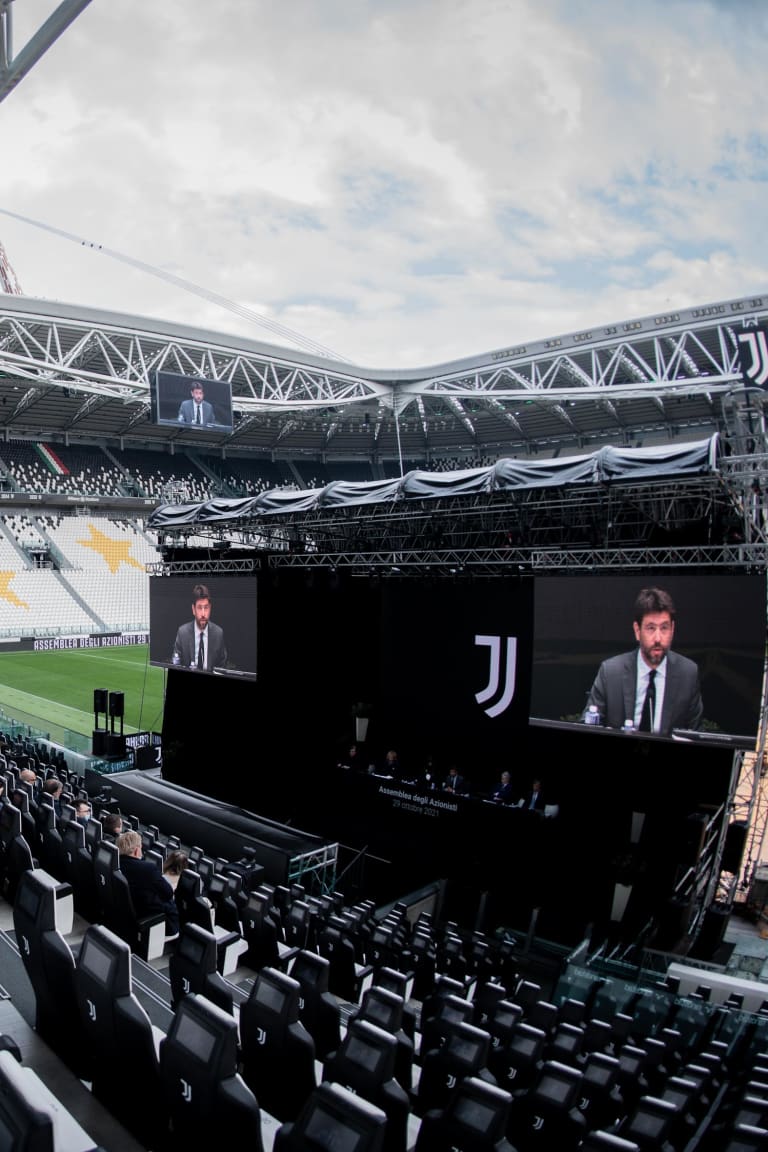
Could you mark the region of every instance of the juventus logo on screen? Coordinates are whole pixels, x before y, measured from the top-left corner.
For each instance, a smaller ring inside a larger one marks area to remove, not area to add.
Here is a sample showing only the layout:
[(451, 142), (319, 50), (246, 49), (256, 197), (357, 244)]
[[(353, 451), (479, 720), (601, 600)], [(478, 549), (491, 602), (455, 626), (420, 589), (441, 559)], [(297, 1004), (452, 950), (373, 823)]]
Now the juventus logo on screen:
[[(475, 635), (475, 646), (487, 646), (490, 650), (490, 670), (488, 684), (482, 691), (474, 694), (478, 704), (484, 704), (498, 695), (497, 702), (483, 710), (491, 718), (498, 716), (508, 708), (514, 696), (516, 672), (517, 644), (517, 637), (510, 637)], [(505, 640), (505, 653), (503, 687), (499, 690), (502, 683), (501, 671), (501, 660), (502, 640)]]
[(756, 385), (764, 388), (768, 382), (768, 340), (765, 326), (756, 325), (751, 331), (746, 331), (738, 334), (740, 364), (745, 385)]

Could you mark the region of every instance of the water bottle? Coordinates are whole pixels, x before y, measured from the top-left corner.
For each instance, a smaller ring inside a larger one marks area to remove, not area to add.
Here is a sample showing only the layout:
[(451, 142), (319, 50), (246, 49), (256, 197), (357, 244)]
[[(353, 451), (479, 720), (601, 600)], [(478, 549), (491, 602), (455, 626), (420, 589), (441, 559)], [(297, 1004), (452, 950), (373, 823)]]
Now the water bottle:
[(602, 719), (598, 707), (592, 703), (588, 707), (584, 717), (584, 723), (595, 726), (601, 725)]

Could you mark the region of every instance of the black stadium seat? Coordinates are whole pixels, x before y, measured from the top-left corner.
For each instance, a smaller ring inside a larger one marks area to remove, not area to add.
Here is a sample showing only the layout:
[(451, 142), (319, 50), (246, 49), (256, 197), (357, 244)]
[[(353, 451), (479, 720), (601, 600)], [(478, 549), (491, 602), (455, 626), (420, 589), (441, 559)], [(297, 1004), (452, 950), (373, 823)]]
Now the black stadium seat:
[(263, 1152), (260, 1103), (238, 1073), (237, 1022), (203, 997), (194, 994), (184, 998), (177, 1009), (167, 1035), (160, 1043), (160, 1072), (165, 1100), (171, 1119), (171, 1137), (167, 1146), (175, 1152), (188, 1152), (194, 1148), (218, 1147), (225, 1138), (227, 1146)]
[(153, 1146), (167, 1130), (169, 1117), (162, 1088), (156, 1044), (163, 1034), (154, 1029), (147, 1013), (133, 991), (130, 946), (101, 925), (92, 925), (86, 931), (78, 956), (75, 975), (76, 995), (92, 1069), (92, 1091), (123, 1126), (145, 1145)]

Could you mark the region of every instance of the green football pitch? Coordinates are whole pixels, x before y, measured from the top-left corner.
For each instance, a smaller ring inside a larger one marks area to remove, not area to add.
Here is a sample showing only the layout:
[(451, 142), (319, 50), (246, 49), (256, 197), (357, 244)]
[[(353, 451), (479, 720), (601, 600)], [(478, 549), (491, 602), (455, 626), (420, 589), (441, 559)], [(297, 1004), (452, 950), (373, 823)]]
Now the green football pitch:
[[(124, 693), (124, 732), (161, 730), (164, 698), (165, 674), (164, 669), (150, 666), (147, 645), (121, 648), (0, 653), (0, 709), (7, 719), (15, 719), (51, 735), (53, 741), (67, 745), (66, 731), (77, 733), (90, 738), (94, 727), (93, 696), (94, 688)], [(109, 725), (102, 715), (99, 719), (99, 726)]]

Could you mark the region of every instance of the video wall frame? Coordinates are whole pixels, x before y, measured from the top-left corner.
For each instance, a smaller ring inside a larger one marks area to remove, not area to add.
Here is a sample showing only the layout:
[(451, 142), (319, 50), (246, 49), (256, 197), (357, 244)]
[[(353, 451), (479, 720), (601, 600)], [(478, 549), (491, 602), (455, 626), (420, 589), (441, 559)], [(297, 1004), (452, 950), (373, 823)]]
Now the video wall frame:
[[(257, 578), (253, 576), (228, 576), (150, 576), (150, 664), (196, 674), (221, 676), (255, 680), (257, 675)], [(200, 650), (200, 630), (198, 622), (204, 620), (207, 625), (202, 654)]]
[(218, 381), (157, 370), (151, 378), (151, 416), (153, 423), (163, 426), (183, 428), (194, 433), (200, 431), (231, 432), (233, 427), (232, 396), (231, 384), (227, 381)]

